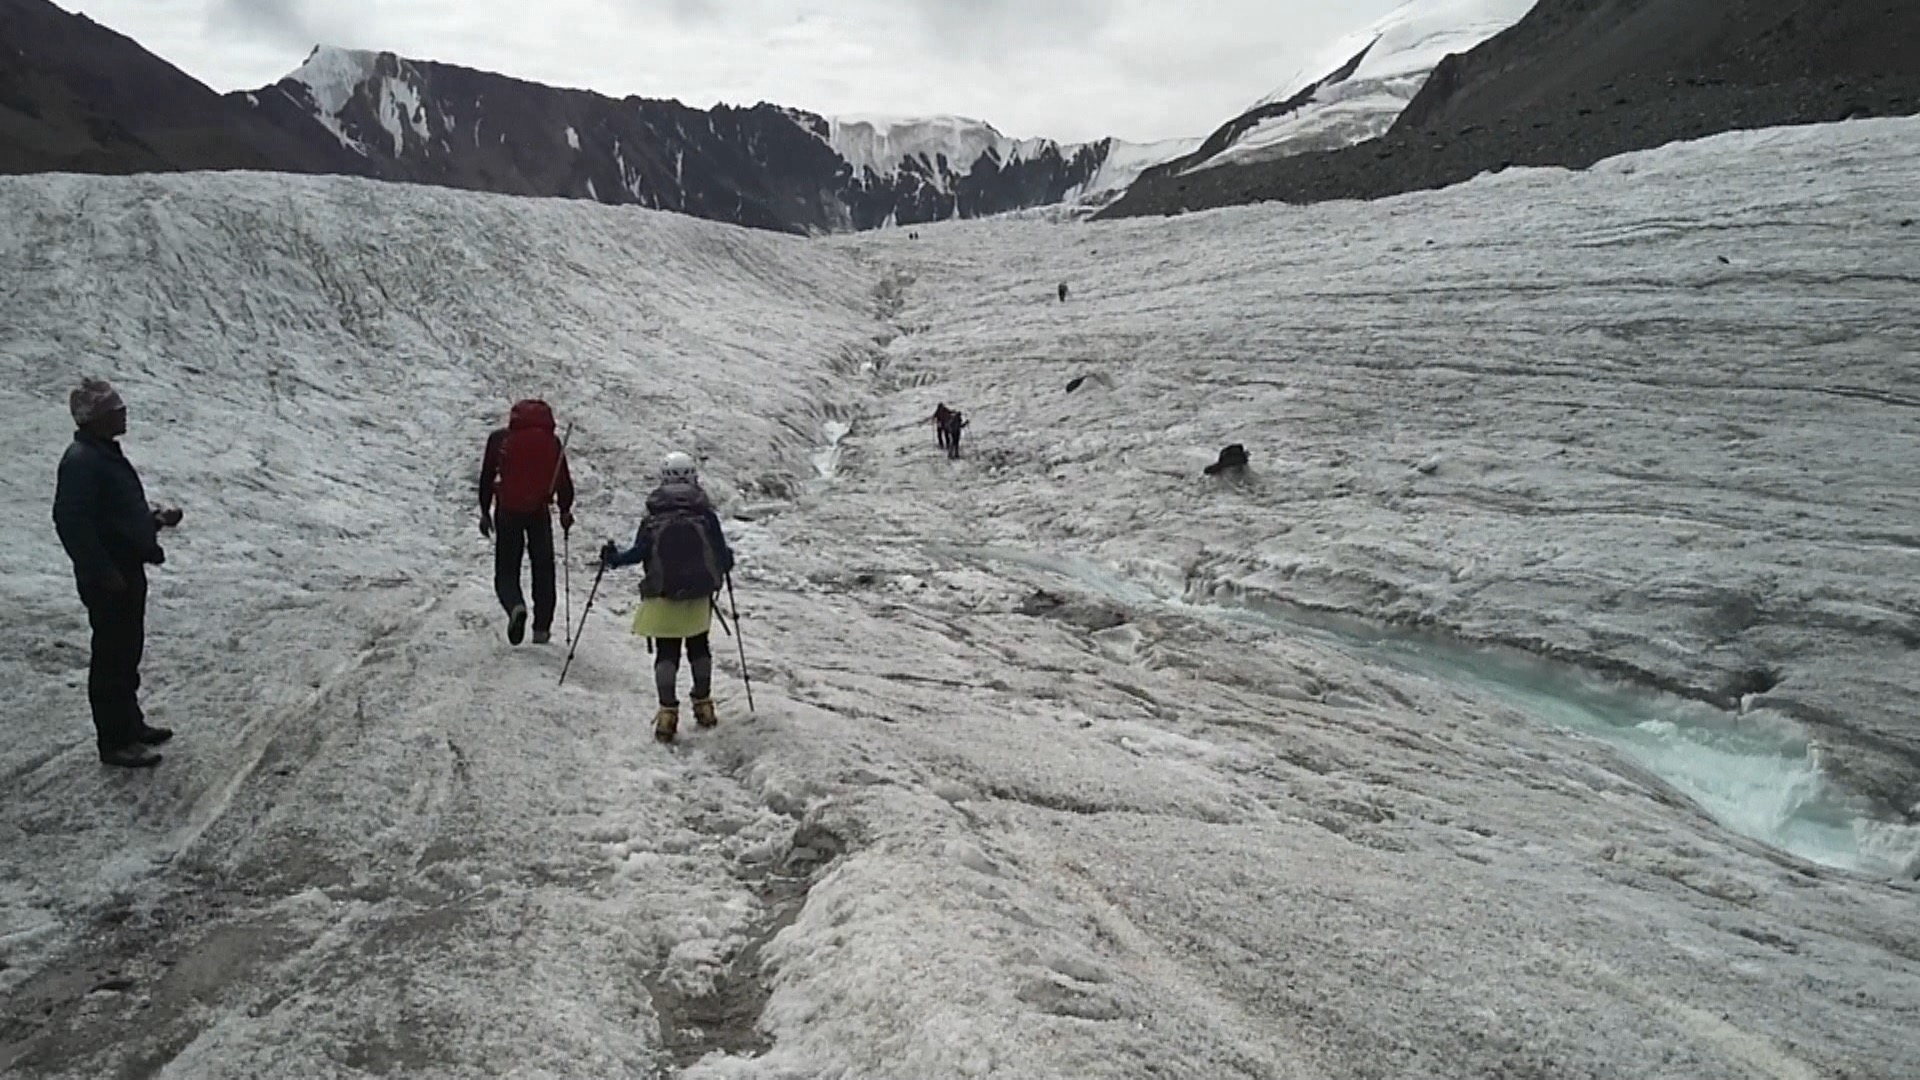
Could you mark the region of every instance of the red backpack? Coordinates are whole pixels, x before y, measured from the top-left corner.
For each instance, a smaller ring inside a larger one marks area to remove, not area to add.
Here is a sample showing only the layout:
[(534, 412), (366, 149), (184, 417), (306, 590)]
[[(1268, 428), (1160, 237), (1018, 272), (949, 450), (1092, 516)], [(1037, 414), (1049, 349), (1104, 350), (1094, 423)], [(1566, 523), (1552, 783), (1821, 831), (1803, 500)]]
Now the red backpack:
[(512, 406), (507, 434), (501, 444), (495, 497), (498, 510), (515, 513), (531, 513), (545, 510), (553, 496), (557, 476), (561, 471), (562, 448), (551, 409), (543, 400), (527, 399)]

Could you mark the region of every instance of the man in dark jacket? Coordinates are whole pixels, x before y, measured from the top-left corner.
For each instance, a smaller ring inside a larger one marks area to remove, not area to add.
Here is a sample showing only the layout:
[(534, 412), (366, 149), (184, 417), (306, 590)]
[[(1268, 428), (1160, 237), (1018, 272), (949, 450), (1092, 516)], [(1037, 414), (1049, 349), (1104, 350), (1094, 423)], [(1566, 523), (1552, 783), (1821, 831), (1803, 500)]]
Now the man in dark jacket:
[(554, 546), (549, 506), (557, 502), (562, 530), (571, 532), (574, 492), (561, 439), (556, 435), (553, 412), (544, 400), (526, 399), (512, 406), (508, 428), (493, 432), (486, 445), (479, 483), (481, 535), (496, 537), (495, 581), (497, 598), (509, 616), (508, 639), (518, 646), (524, 637), (529, 614), (521, 586), (522, 557), (531, 562), (533, 585), (533, 640), (536, 645), (549, 642), (556, 605)]
[(157, 510), (148, 504), (140, 479), (116, 440), (127, 431), (127, 410), (116, 390), (106, 381), (89, 378), (70, 394), (70, 410), (78, 431), (59, 465), (52, 517), (60, 539), (73, 564), (79, 594), (88, 611), (92, 640), (88, 692), (102, 763), (133, 768), (157, 766), (162, 757), (148, 748), (171, 739), (172, 730), (148, 725), (138, 700), (147, 592), (146, 565), (163, 565), (165, 556), (157, 538), (160, 529), (178, 524), (182, 516), (177, 509)]

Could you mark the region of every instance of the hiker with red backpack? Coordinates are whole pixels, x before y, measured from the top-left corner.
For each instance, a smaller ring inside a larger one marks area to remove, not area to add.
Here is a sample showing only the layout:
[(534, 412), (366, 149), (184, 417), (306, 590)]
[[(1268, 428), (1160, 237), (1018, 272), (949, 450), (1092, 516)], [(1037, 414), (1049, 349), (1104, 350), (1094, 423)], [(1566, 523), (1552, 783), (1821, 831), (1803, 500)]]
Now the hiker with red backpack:
[(699, 484), (697, 466), (689, 455), (676, 451), (665, 456), (659, 471), (659, 485), (649, 496), (633, 547), (623, 552), (610, 540), (600, 552), (602, 570), (640, 564), (645, 567), (640, 589), (643, 600), (633, 622), (633, 634), (651, 639), (656, 651), (654, 671), (660, 706), (655, 718), (654, 735), (661, 742), (671, 742), (677, 735), (679, 716), (676, 688), (680, 658), (684, 650), (692, 673), (692, 711), (697, 724), (706, 729), (718, 723), (711, 688), (712, 662), (709, 632), (718, 594), (724, 586), (735, 561), (711, 501)]
[(531, 562), (533, 602), (531, 614), (534, 644), (548, 643), (556, 605), (554, 545), (550, 506), (557, 503), (562, 532), (571, 532), (574, 491), (561, 438), (555, 432), (555, 420), (550, 406), (540, 399), (526, 399), (512, 406), (508, 426), (491, 434), (486, 445), (479, 482), (480, 532), (495, 541), (495, 582), (497, 598), (508, 615), (508, 641), (517, 646), (524, 640), (529, 616), (520, 580), (523, 557)]

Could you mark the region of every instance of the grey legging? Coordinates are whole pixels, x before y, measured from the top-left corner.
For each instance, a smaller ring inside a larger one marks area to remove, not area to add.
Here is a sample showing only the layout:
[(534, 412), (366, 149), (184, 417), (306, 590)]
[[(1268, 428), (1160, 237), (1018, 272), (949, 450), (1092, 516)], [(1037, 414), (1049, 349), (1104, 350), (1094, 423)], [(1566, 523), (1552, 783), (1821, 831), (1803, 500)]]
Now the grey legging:
[[(660, 703), (665, 707), (677, 707), (676, 684), (683, 639), (677, 638), (655, 638), (656, 654), (654, 670)], [(703, 633), (684, 640), (693, 680), (692, 697), (697, 701), (711, 696), (711, 679), (712, 663), (709, 634)]]

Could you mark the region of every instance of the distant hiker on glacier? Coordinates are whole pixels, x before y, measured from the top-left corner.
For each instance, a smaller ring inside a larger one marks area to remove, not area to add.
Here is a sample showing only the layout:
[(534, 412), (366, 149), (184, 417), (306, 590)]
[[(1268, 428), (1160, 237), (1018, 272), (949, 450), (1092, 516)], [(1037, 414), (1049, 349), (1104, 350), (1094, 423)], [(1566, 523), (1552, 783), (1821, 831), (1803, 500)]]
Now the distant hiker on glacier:
[(949, 428), (951, 419), (954, 414), (943, 402), (938, 404), (930, 420), (936, 430), (936, 441), (941, 450), (949, 452)]
[(1062, 282), (1058, 286), (1058, 294), (1059, 302), (1064, 303), (1067, 301), (1069, 290), (1067, 283)]
[(87, 609), (92, 635), (88, 693), (101, 762), (134, 769), (157, 765), (162, 757), (148, 748), (170, 740), (172, 730), (148, 725), (138, 700), (148, 586), (145, 567), (163, 565), (166, 557), (158, 541), (159, 530), (177, 525), (183, 517), (179, 509), (157, 509), (147, 502), (143, 485), (116, 440), (128, 430), (126, 405), (114, 387), (104, 380), (86, 378), (69, 396), (70, 413), (78, 431), (59, 464), (52, 516), (59, 539), (71, 559), (80, 598)]
[(654, 672), (659, 705), (654, 727), (655, 739), (671, 743), (678, 731), (677, 676), (683, 650), (692, 673), (692, 712), (699, 727), (710, 728), (718, 722), (712, 695), (711, 616), (735, 561), (711, 501), (700, 485), (696, 464), (690, 456), (678, 451), (667, 454), (660, 465), (658, 487), (649, 495), (633, 546), (624, 552), (611, 540), (601, 550), (601, 566), (608, 569), (643, 564), (642, 603), (633, 622), (633, 634), (651, 639), (656, 650)]
[(969, 423), (958, 410), (950, 410), (944, 423), (942, 441), (950, 460), (960, 458), (960, 444), (962, 431)]
[(508, 615), (508, 640), (516, 646), (524, 640), (529, 615), (521, 585), (522, 556), (532, 562), (533, 644), (550, 642), (556, 602), (553, 530), (549, 507), (557, 502), (562, 532), (571, 532), (574, 491), (562, 442), (555, 432), (555, 421), (550, 406), (540, 399), (525, 399), (512, 406), (508, 426), (491, 434), (486, 444), (479, 481), (480, 533), (495, 540), (495, 582), (497, 598)]

